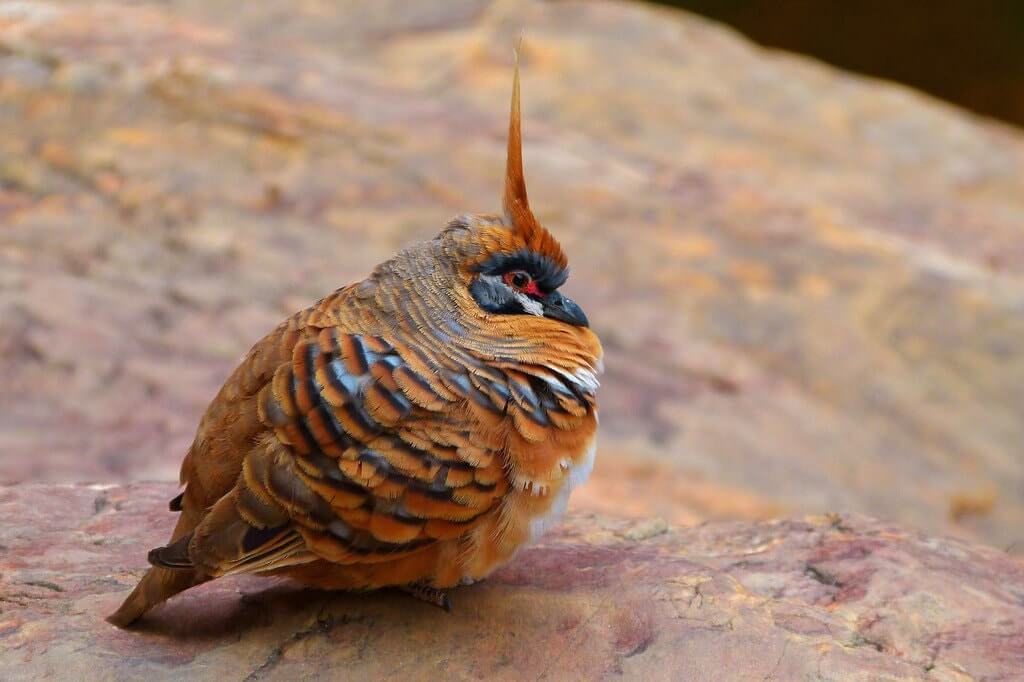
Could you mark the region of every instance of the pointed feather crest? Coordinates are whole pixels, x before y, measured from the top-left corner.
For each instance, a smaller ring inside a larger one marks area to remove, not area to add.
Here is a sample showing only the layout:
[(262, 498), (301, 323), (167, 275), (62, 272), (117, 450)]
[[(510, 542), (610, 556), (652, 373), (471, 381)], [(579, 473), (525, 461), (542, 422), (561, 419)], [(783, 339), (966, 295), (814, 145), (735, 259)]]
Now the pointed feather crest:
[(528, 200), (522, 160), (521, 133), (519, 61), (522, 40), (515, 46), (515, 66), (512, 92), (503, 204), (504, 212), (513, 229), (525, 242), (528, 248), (549, 257), (562, 267), (566, 267), (567, 261), (557, 240), (540, 224), (531, 211)]

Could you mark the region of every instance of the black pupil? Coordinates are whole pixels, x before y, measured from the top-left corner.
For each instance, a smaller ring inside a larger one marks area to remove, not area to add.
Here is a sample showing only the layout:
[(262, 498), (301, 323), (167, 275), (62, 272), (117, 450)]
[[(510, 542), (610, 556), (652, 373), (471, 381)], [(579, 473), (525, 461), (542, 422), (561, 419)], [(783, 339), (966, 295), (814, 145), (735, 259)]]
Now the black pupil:
[(512, 279), (513, 284), (518, 288), (522, 288), (526, 286), (529, 282), (530, 278), (526, 273), (521, 272), (517, 272), (513, 274)]

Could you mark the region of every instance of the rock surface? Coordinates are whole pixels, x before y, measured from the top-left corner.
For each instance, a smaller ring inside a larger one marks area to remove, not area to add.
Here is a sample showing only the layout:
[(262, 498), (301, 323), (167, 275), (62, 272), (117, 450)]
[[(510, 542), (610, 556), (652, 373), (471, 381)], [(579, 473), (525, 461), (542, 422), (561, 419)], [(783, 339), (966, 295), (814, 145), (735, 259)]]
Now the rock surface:
[(284, 316), (363, 274), (402, 244), (431, 237), (456, 213), (498, 209), (513, 42), (522, 30), (525, 154), (531, 197), (539, 215), (562, 239), (574, 263), (568, 293), (581, 302), (608, 349), (602, 403), (602, 447), (593, 482), (576, 501), (584, 507), (688, 521), (847, 509), (1005, 546), (1024, 540), (1024, 142), (1020, 132), (987, 123), (906, 90), (754, 47), (728, 30), (690, 16), (637, 3), (462, 0), (354, 3), (194, 0), (41, 3), (0, 3), (0, 481), (173, 479), (202, 410), (241, 354)]
[(960, 540), (928, 537), (859, 516), (839, 515), (761, 523), (717, 522), (677, 531), (656, 520), (640, 522), (586, 514), (572, 515), (561, 528), (483, 583), (453, 591), (453, 614), (391, 592), (351, 595), (303, 590), (280, 579), (224, 579), (189, 592), (152, 613), (136, 631), (119, 631), (103, 621), (145, 568), (145, 551), (165, 540), (173, 521), (165, 502), (177, 491), (171, 484), (134, 484), (127, 486), (22, 486), (0, 489), (0, 516), (6, 520), (0, 531), (0, 680), (40, 679), (299, 679), (317, 673), (348, 679), (496, 679), (793, 680), (1013, 680), (1024, 670), (1024, 562)]

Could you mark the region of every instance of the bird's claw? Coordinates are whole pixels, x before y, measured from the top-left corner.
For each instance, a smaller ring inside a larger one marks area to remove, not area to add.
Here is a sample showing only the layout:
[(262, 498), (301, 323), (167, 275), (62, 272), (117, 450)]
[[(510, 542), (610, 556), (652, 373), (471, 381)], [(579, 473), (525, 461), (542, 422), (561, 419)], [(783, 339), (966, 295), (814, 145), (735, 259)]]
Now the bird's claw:
[(418, 582), (400, 587), (401, 590), (411, 595), (417, 599), (428, 603), (438, 607), (449, 613), (452, 611), (451, 601), (446, 591), (440, 589), (421, 582)]

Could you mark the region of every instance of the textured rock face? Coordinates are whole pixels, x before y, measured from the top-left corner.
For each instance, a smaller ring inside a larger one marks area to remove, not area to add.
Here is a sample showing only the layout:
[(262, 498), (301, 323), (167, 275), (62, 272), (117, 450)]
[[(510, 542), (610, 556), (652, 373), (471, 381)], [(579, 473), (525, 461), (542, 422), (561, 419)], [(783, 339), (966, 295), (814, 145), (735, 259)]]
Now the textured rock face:
[(497, 209), (513, 42), (522, 30), (526, 172), (535, 209), (567, 246), (575, 273), (566, 291), (583, 304), (607, 348), (600, 454), (593, 484), (576, 501), (588, 507), (664, 516), (679, 521), (848, 509), (1005, 546), (1024, 539), (1024, 314), (1024, 144), (1019, 133), (987, 124), (904, 90), (754, 48), (728, 31), (688, 16), (635, 3), (458, 1), (350, 3), (195, 0), (101, 4), (17, 2), (0, 5), (0, 418), (0, 481), (172, 479), (203, 407), (249, 345), (290, 312), (353, 280), (404, 243), (432, 237), (454, 213)]
[(1024, 670), (1024, 564), (1003, 553), (956, 540), (931, 538), (857, 516), (814, 517), (766, 523), (722, 522), (676, 531), (662, 524), (580, 514), (483, 583), (454, 591), (452, 615), (398, 593), (347, 595), (308, 591), (273, 579), (222, 580), (190, 592), (152, 613), (137, 631), (119, 631), (102, 620), (143, 571), (145, 550), (163, 541), (173, 521), (164, 504), (176, 489), (164, 483), (125, 486), (22, 486), (0, 491), (0, 678), (11, 681), (57, 677), (63, 679), (299, 679), (314, 673), (353, 679), (534, 679), (837, 680), (1013, 680)]

